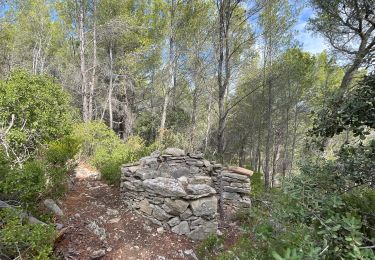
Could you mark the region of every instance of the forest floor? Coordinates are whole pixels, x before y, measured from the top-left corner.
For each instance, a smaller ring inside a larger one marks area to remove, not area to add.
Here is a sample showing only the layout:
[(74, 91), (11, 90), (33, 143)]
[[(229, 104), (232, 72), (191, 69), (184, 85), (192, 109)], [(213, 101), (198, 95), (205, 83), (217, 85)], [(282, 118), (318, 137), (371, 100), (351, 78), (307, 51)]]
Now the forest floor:
[(158, 226), (154, 225), (143, 218), (129, 211), (126, 206), (122, 201), (118, 188), (104, 183), (98, 179), (99, 174), (88, 166), (84, 165), (79, 165), (75, 171), (75, 176), (68, 194), (60, 203), (65, 216), (58, 221), (64, 225), (64, 233), (56, 244), (55, 251), (57, 257), (64, 259), (124, 259), (128, 260), (137, 259), (196, 259), (194, 251), (198, 243), (186, 238), (167, 231), (157, 232)]

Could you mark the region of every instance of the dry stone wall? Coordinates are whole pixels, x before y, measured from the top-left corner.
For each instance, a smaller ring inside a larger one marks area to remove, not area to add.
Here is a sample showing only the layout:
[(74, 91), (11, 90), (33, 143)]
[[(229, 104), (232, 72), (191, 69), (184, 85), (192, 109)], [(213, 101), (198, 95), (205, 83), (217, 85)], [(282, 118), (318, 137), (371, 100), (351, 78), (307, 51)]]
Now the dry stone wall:
[(251, 205), (248, 196), (250, 189), (250, 182), (247, 176), (234, 173), (228, 170), (223, 171), (222, 165), (204, 159), (202, 154), (187, 154), (182, 150), (175, 148), (168, 148), (162, 154), (155, 152), (149, 156), (143, 158), (136, 164), (122, 166), (121, 189), (124, 200), (130, 208), (141, 214), (152, 222), (181, 235), (185, 235), (194, 240), (202, 240), (209, 234), (217, 233), (218, 225), (218, 208), (221, 204), (245, 207)]

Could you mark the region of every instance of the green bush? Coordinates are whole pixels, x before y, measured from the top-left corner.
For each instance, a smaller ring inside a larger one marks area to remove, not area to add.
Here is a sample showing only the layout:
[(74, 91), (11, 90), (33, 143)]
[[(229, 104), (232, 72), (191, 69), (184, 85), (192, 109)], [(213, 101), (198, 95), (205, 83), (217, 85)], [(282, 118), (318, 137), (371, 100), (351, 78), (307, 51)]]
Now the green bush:
[(61, 139), (53, 141), (48, 143), (44, 150), (44, 156), (47, 162), (53, 164), (53, 165), (62, 166), (64, 167), (69, 160), (72, 160), (79, 151), (80, 148), (79, 143), (77, 140), (70, 136), (66, 136)]
[(82, 157), (90, 162), (94, 166), (100, 170), (103, 178), (112, 184), (119, 184), (120, 180), (120, 167), (122, 164), (136, 161), (152, 152), (157, 147), (154, 145), (146, 146), (145, 142), (140, 137), (134, 136), (128, 138), (125, 142), (118, 137), (112, 129), (108, 128), (103, 122), (92, 122), (90, 123), (80, 124), (73, 130), (73, 138), (77, 140), (81, 145), (81, 149)]
[(18, 163), (14, 154), (18, 157), (24, 159), (34, 152), (38, 144), (48, 142), (64, 136), (69, 133), (73, 120), (73, 110), (70, 104), (70, 97), (62, 88), (51, 79), (44, 76), (29, 75), (27, 72), (20, 71), (12, 73), (7, 79), (0, 81), (0, 121), (10, 125), (13, 116), (13, 125), (5, 138), (9, 151), (12, 160)]
[(5, 255), (10, 258), (17, 257), (21, 251), (22, 259), (49, 259), (53, 251), (53, 246), (55, 235), (55, 228), (51, 225), (31, 224), (27, 222), (27, 220), (21, 218), (22, 214), (22, 211), (15, 209), (9, 208), (0, 210), (0, 245), (1, 253), (0, 257)]
[(197, 249), (197, 255), (199, 259), (211, 259), (217, 254), (219, 249), (223, 246), (223, 239), (219, 237), (216, 235), (210, 234), (212, 235), (207, 236), (199, 245)]

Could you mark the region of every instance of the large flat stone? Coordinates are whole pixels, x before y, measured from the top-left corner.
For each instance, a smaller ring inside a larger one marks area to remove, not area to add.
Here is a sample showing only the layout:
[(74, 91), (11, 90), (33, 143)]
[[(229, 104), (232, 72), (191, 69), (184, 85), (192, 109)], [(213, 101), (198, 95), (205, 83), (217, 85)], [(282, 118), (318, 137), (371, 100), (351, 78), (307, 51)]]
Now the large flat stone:
[(241, 200), (241, 196), (237, 193), (227, 192), (223, 192), (222, 194), (222, 198), (226, 200), (233, 200), (237, 201)]
[(188, 194), (197, 195), (204, 195), (206, 196), (211, 195), (216, 193), (215, 189), (206, 184), (191, 184), (187, 185), (186, 189), (188, 193)]
[(153, 207), (152, 206), (147, 199), (145, 199), (138, 203), (138, 204), (140, 211), (141, 211), (149, 215), (151, 215), (153, 210)]
[(186, 235), (190, 233), (190, 229), (187, 221), (183, 221), (181, 222), (177, 225), (172, 228), (171, 231), (177, 234), (182, 235)]
[(187, 195), (181, 184), (175, 179), (168, 178), (162, 177), (158, 177), (154, 179), (147, 179), (143, 181), (143, 186), (149, 190), (149, 191), (160, 195), (166, 197), (182, 197), (186, 195)]
[(218, 203), (216, 196), (212, 196), (210, 197), (206, 197), (195, 200), (190, 202), (191, 207), (194, 215), (199, 216), (206, 216), (213, 215), (217, 213), (217, 201)]
[(212, 185), (212, 178), (208, 176), (196, 176), (189, 178), (188, 181), (190, 184), (203, 184)]
[(218, 226), (218, 223), (216, 222), (207, 222), (203, 225), (199, 226), (188, 234), (188, 237), (192, 239), (193, 240), (200, 241), (204, 239), (209, 235), (212, 234), (216, 234)]
[(165, 221), (171, 218), (172, 216), (165, 212), (163, 209), (156, 205), (153, 206), (152, 216), (156, 218), (156, 219), (161, 221)]
[(156, 177), (158, 177), (158, 172), (152, 169), (146, 168), (140, 168), (142, 169), (138, 169), (134, 174), (134, 177), (136, 177), (142, 180), (148, 179), (152, 179)]
[(166, 211), (169, 213), (175, 215), (179, 215), (183, 213), (187, 208), (189, 204), (189, 203), (183, 200), (174, 200), (167, 198), (164, 203), (170, 210), (171, 211)]
[(249, 180), (249, 176), (245, 175), (237, 174), (238, 173), (227, 172), (223, 171), (222, 174), (223, 177), (225, 177), (238, 180)]
[(224, 187), (224, 191), (235, 193), (241, 193), (246, 194), (250, 193), (250, 188), (246, 188), (230, 187)]

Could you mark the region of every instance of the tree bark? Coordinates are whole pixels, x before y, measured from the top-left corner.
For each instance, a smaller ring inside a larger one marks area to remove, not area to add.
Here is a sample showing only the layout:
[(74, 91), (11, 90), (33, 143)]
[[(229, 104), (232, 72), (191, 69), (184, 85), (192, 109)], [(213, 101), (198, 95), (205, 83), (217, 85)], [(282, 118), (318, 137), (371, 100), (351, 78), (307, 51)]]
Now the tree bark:
[(174, 22), (175, 4), (175, 0), (171, 0), (170, 13), (169, 39), (169, 62), (168, 60), (169, 68), (169, 82), (165, 92), (164, 101), (162, 111), (160, 126), (160, 132), (159, 136), (160, 142), (162, 142), (165, 129), (166, 118), (167, 116), (167, 111), (170, 98), (171, 92), (175, 83), (175, 56), (174, 29)]
[(294, 121), (293, 138), (292, 144), (291, 159), (291, 163), (289, 171), (289, 174), (290, 176), (293, 166), (295, 152), (296, 138), (297, 134), (298, 116), (298, 103), (296, 103), (295, 108)]
[(93, 117), (93, 99), (96, 81), (96, 76), (97, 56), (97, 51), (96, 22), (96, 0), (93, 0), (93, 65), (91, 77), (90, 87), (88, 109), (88, 120), (91, 121)]
[(76, 0), (76, 6), (78, 6), (79, 11), (79, 17), (78, 21), (79, 21), (78, 25), (79, 33), (80, 49), (79, 47), (80, 58), (80, 62), (81, 82), (82, 104), (83, 120), (84, 122), (88, 122), (89, 118), (88, 111), (87, 88), (87, 76), (86, 71), (85, 50), (85, 34), (84, 17), (85, 19), (84, 5), (83, 1), (80, 1)]
[(113, 44), (111, 40), (110, 45), (109, 51), (110, 67), (110, 82), (108, 94), (108, 102), (109, 120), (109, 126), (112, 130), (113, 128), (113, 116), (112, 101), (113, 83)]

